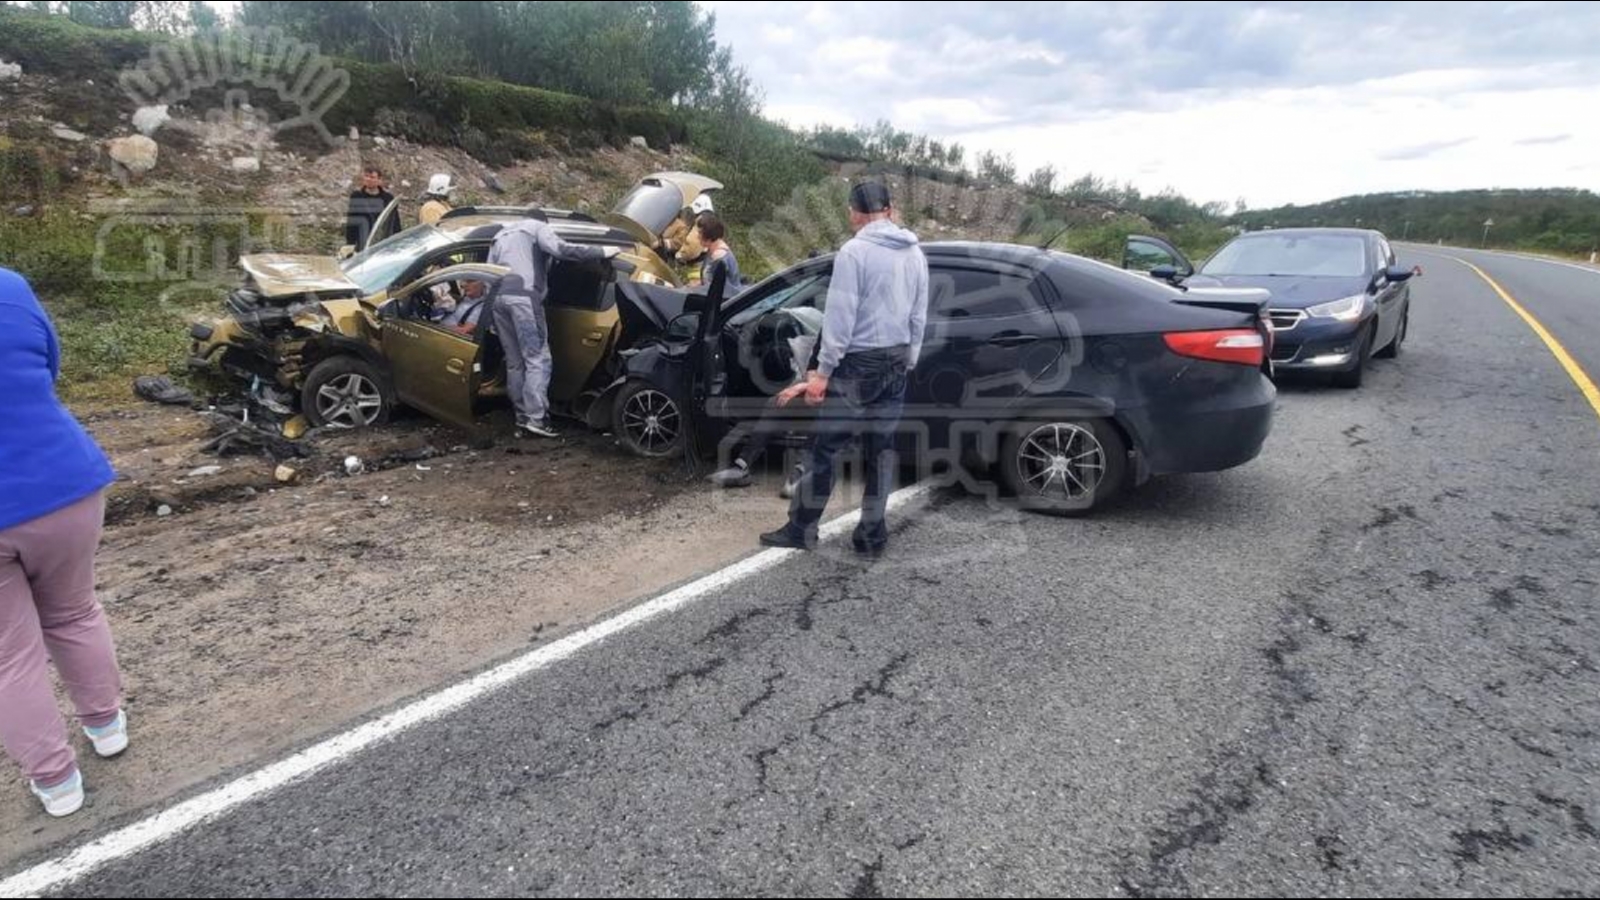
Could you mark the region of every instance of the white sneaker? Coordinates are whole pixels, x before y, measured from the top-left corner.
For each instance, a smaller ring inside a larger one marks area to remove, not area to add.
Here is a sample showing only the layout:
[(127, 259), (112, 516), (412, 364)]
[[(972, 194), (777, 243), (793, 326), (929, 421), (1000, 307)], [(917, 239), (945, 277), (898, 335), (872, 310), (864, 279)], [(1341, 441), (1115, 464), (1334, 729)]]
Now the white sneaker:
[(110, 725), (100, 729), (84, 728), (84, 732), (91, 742), (97, 755), (103, 759), (112, 759), (124, 753), (129, 748), (128, 720), (125, 712), (119, 712), (117, 720)]
[(42, 788), (36, 783), (30, 783), (30, 787), (35, 796), (40, 800), (47, 814), (54, 818), (64, 818), (72, 815), (81, 810), (85, 802), (84, 786), (81, 773), (75, 772), (70, 780), (54, 788)]

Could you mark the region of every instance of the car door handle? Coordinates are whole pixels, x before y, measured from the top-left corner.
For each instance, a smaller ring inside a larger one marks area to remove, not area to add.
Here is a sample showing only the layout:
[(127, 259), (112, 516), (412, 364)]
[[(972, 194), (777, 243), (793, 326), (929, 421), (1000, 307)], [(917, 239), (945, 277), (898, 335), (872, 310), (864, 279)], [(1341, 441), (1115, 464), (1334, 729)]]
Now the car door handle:
[(454, 375), (460, 375), (464, 373), (466, 368), (466, 364), (464, 360), (458, 359), (450, 359), (446, 365), (447, 373)]
[(1038, 336), (1025, 334), (1018, 332), (1007, 332), (995, 336), (988, 341), (989, 345), (1006, 348), (1012, 348), (1025, 346), (1037, 343), (1041, 340)]

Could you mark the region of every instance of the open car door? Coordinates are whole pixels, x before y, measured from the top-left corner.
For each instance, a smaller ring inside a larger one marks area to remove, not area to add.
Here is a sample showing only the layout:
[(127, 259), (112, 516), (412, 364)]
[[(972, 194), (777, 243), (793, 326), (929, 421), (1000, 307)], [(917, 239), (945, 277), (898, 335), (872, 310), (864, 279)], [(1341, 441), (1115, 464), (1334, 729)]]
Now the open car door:
[(1147, 275), (1158, 280), (1179, 283), (1194, 275), (1197, 270), (1189, 259), (1171, 243), (1161, 238), (1141, 235), (1132, 235), (1126, 240), (1123, 265), (1125, 270)]
[(713, 279), (705, 295), (691, 295), (685, 311), (698, 313), (698, 326), (689, 357), (692, 396), (689, 400), (689, 415), (694, 424), (689, 433), (690, 439), (684, 443), (686, 451), (693, 454), (692, 459), (699, 459), (698, 436), (704, 432), (709, 400), (725, 395), (728, 381), (724, 344), (722, 339), (723, 321), (722, 313), (727, 284), (726, 268), (716, 266)]
[[(485, 351), (493, 315), (493, 305), (501, 281), (511, 272), (507, 268), (485, 264), (466, 264), (437, 271), (399, 290), (380, 311), (382, 347), (391, 371), (397, 396), (403, 402), (443, 421), (470, 430), (475, 426), (475, 402), (486, 375), (484, 370)], [(471, 304), (469, 321), (459, 327), (440, 321), (438, 289), (473, 281), (485, 283), (487, 290), (481, 299), (457, 298), (458, 305)]]
[(397, 198), (389, 204), (374, 223), (371, 231), (368, 236), (366, 246), (360, 249), (364, 252), (384, 240), (397, 234), (402, 230), (400, 226), (400, 209), (401, 201)]

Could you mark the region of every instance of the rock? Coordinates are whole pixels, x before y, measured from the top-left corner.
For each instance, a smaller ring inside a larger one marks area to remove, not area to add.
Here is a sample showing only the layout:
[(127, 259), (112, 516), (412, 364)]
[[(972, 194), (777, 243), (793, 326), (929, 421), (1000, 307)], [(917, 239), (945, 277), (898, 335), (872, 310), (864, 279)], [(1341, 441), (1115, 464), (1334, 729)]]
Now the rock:
[(36, 207), (29, 205), (24, 205), (13, 208), (11, 212), (13, 216), (20, 218), (27, 218), (33, 216), (36, 211)]
[(359, 142), (361, 137), (358, 127), (353, 126), (349, 129), (348, 140), (353, 143)]
[(483, 176), (482, 181), (485, 187), (492, 192), (496, 194), (502, 194), (506, 193), (503, 183), (499, 177), (494, 173), (490, 173)]
[(164, 505), (159, 507), (156, 514), (160, 518), (165, 518), (170, 517), (175, 513), (171, 506)]
[(80, 132), (65, 127), (61, 125), (55, 125), (51, 131), (53, 136), (61, 140), (76, 143), (81, 143), (88, 140), (88, 136)]
[(375, 146), (382, 148), (387, 146), (388, 142), (387, 138), (381, 136), (377, 136), (373, 138)]
[(262, 169), (262, 164), (260, 159), (253, 157), (237, 157), (232, 159), (231, 164), (232, 170), (239, 173), (259, 173)]
[(142, 107), (132, 115), (132, 124), (139, 133), (147, 137), (152, 136), (171, 120), (168, 106), (164, 105)]
[(0, 83), (17, 81), (21, 79), (23, 72), (21, 65), (9, 63), (0, 60)]
[(347, 475), (351, 477), (356, 477), (365, 473), (366, 469), (364, 462), (358, 456), (350, 456), (344, 462), (344, 467)]
[(650, 146), (648, 140), (643, 136), (633, 136), (630, 141), (631, 146), (640, 149), (649, 150)]
[(224, 471), (223, 467), (214, 465), (198, 468), (188, 473), (185, 478), (202, 478), (213, 477), (220, 474)]
[(142, 135), (115, 139), (108, 143), (109, 153), (114, 161), (134, 174), (143, 174), (152, 171), (156, 166), (159, 156), (159, 147), (154, 140)]
[(291, 485), (297, 483), (300, 478), (300, 473), (292, 467), (287, 465), (280, 465), (275, 472), (275, 478), (280, 484)]

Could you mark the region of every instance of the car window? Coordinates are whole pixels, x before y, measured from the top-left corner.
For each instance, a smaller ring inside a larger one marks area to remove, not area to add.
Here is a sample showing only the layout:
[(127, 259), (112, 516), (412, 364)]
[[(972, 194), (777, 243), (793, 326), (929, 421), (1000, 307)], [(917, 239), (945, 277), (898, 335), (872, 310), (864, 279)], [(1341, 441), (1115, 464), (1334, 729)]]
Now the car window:
[(1132, 240), (1128, 245), (1124, 268), (1131, 271), (1148, 272), (1164, 266), (1178, 267), (1178, 260), (1164, 248), (1148, 241)]
[(1368, 242), (1363, 236), (1336, 234), (1267, 234), (1238, 239), (1224, 248), (1206, 264), (1201, 274), (1217, 277), (1327, 277), (1351, 278), (1365, 276), (1368, 271)]
[(1060, 306), (1066, 310), (1081, 310), (1100, 303), (1120, 303), (1138, 300), (1173, 302), (1185, 296), (1182, 291), (1165, 283), (1094, 260), (1057, 253), (1052, 255), (1057, 263), (1052, 268), (1052, 281)]
[(611, 280), (608, 270), (596, 264), (582, 263), (556, 262), (550, 269), (548, 304), (552, 307), (593, 312), (605, 311), (614, 300), (606, 289)]
[(825, 311), (826, 297), (831, 281), (831, 271), (802, 277), (792, 283), (779, 285), (769, 294), (760, 298), (729, 320), (729, 324), (735, 326), (745, 325), (779, 309), (804, 306), (811, 306)]
[(452, 240), (430, 225), (409, 230), (384, 241), (342, 263), (341, 267), (346, 277), (361, 287), (363, 293), (370, 295), (393, 288), (415, 266), (420, 259), (435, 251), (447, 248)]
[(963, 266), (935, 265), (930, 272), (930, 320), (943, 320), (979, 318), (997, 318), (1033, 314), (1044, 307), (1033, 286), (1034, 278), (1003, 274), (992, 270)]

